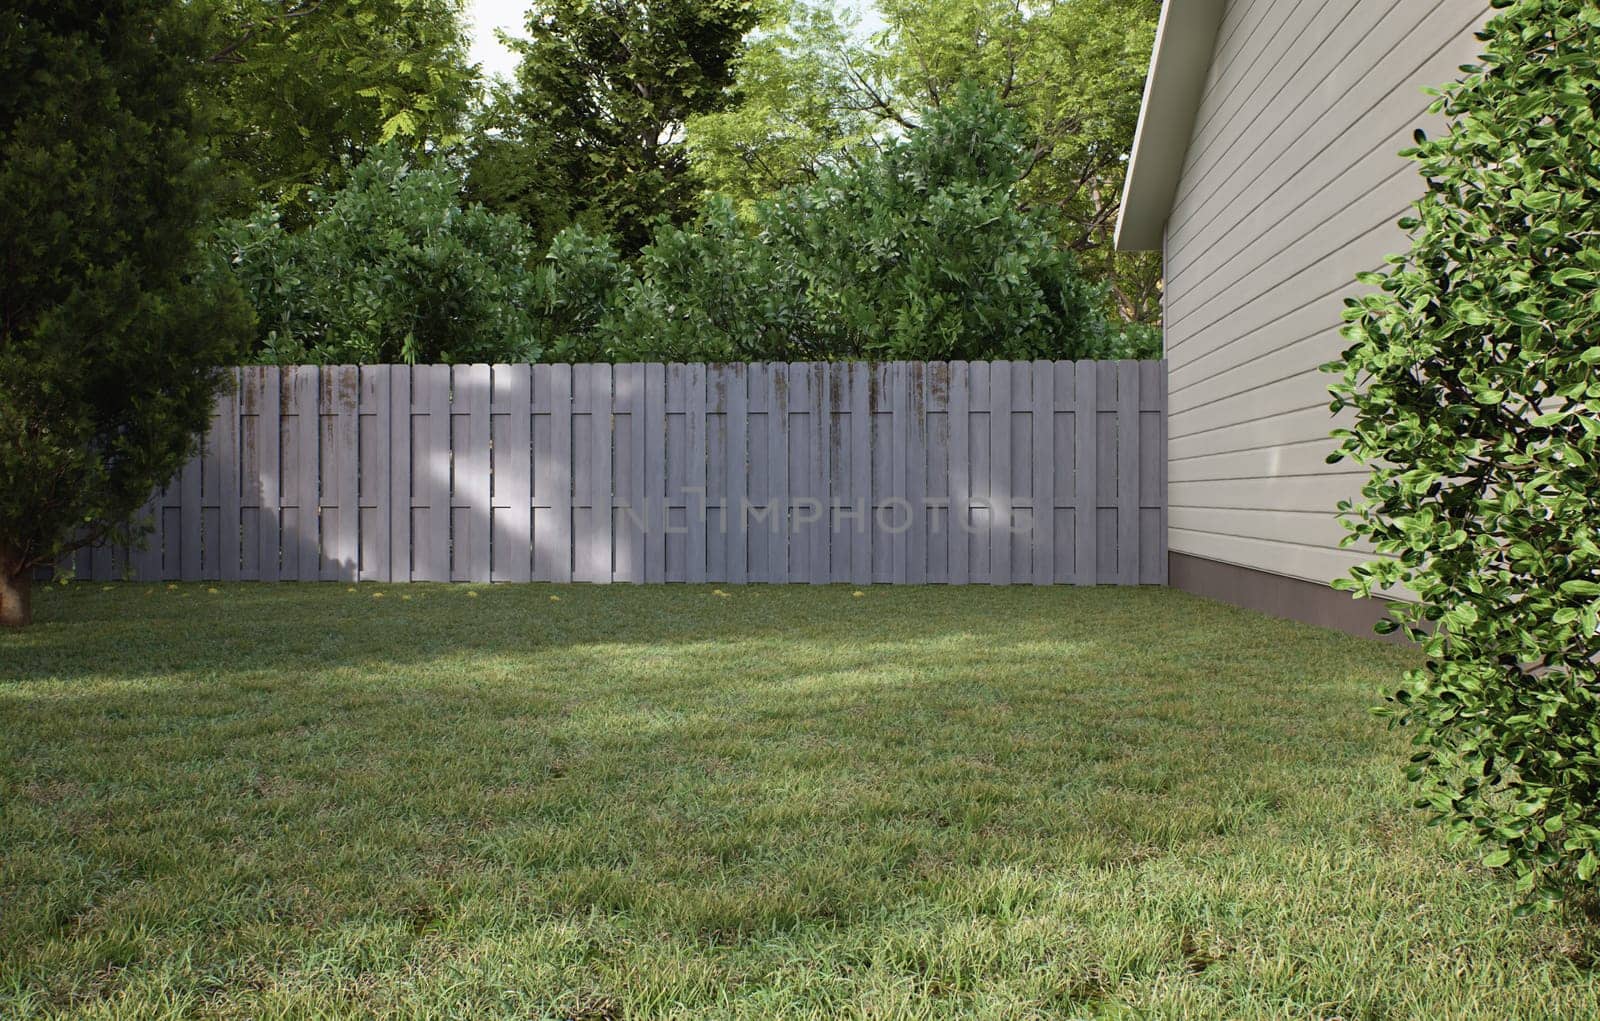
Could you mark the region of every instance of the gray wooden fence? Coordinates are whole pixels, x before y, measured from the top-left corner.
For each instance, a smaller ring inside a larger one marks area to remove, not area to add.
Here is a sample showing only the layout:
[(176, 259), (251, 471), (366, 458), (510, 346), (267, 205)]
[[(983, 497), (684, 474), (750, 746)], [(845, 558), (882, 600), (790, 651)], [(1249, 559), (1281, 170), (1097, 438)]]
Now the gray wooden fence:
[(1030, 362), (249, 367), (236, 370), (237, 386), (220, 399), (201, 452), (144, 510), (154, 529), (143, 548), (80, 551), (73, 566), (80, 578), (195, 580), (979, 583), (1162, 584), (1166, 579), (1164, 367), (1161, 362)]

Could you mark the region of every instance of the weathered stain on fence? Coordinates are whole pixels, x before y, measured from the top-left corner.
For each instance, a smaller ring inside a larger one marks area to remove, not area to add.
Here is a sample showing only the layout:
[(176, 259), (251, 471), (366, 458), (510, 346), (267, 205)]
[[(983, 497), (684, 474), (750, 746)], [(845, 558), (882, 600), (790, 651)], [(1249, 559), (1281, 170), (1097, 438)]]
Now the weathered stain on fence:
[(90, 579), (425, 581), (1160, 584), (1166, 581), (1164, 368), (1161, 362), (1032, 362), (246, 367), (218, 403), (202, 450), (143, 510), (154, 529), (142, 549), (100, 548), (79, 553), (74, 570)]

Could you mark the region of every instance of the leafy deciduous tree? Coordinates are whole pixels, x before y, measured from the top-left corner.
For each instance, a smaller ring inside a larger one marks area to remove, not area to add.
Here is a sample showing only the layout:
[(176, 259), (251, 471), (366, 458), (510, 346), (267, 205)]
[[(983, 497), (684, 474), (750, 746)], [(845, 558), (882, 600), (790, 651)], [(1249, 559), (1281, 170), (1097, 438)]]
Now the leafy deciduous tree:
[(859, 50), (853, 35), (854, 22), (826, 5), (816, 6), (800, 0), (786, 0), (766, 19), (737, 60), (735, 97), (727, 108), (690, 117), (685, 128), (690, 157), (707, 193), (728, 197), (742, 208), (787, 186), (812, 180), (824, 167), (836, 165), (844, 151), (871, 138), (879, 120), (861, 108), (853, 86), (852, 54)]
[(462, 0), (196, 0), (209, 19), (212, 70), (203, 85), (206, 100), (218, 106), (212, 135), (220, 156), (235, 178), (230, 210), (241, 216), (261, 202), (277, 203), (285, 218), (299, 225), (308, 215), (303, 206), (310, 188), (339, 188), (346, 172), (376, 146), (392, 142), (414, 157), (461, 141), (477, 90), (477, 69), (468, 62)]
[[(1025, 120), (1028, 148), (1020, 191), (1026, 204), (1050, 214), (1049, 225), (1076, 254), (1086, 276), (1106, 284), (1108, 311), (1132, 323), (1155, 324), (1160, 320), (1160, 259), (1147, 253), (1114, 253), (1111, 242), (1160, 5), (1156, 0), (1048, 0), (1034, 5), (1007, 0), (880, 0), (886, 29), (868, 44), (854, 41), (823, 14), (791, 19), (770, 41), (756, 42), (739, 78), (740, 103), (723, 115), (691, 121), (690, 147), (717, 186), (736, 194), (758, 191), (768, 180), (797, 181), (849, 139), (865, 133), (861, 119), (888, 136), (913, 129), (925, 109), (938, 108), (965, 83), (989, 88)], [(825, 136), (834, 124), (842, 125), (834, 150), (827, 147)], [(781, 58), (806, 72), (785, 74)]]

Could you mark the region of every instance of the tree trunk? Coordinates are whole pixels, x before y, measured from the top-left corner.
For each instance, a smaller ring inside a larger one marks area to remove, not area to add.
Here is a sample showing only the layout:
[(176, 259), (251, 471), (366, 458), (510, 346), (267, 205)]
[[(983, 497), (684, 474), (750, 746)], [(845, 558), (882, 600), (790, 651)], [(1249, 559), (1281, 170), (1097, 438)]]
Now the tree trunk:
[(17, 628), (28, 626), (32, 622), (31, 591), (32, 586), (30, 569), (23, 569), (13, 572), (0, 568), (0, 627)]

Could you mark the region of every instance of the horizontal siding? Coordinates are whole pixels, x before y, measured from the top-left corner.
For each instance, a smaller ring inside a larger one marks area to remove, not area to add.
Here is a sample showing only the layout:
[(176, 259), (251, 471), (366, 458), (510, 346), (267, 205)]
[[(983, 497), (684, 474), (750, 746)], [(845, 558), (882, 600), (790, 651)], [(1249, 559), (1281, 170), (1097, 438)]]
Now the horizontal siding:
[(1295, 443), (1271, 443), (1253, 448), (1209, 455), (1195, 456), (1169, 461), (1169, 482), (1184, 482), (1229, 479), (1270, 478), (1285, 475), (1337, 474), (1341, 471), (1357, 473), (1362, 470), (1351, 466), (1329, 467), (1325, 460), (1337, 445), (1330, 437), (1318, 437)]
[(1328, 465), (1337, 420), (1329, 410), (1329, 377), (1318, 370), (1343, 348), (1339, 327), (1344, 298), (1359, 291), (1353, 278), (1407, 245), (1395, 222), (1423, 188), (1413, 168), (1398, 155), (1417, 126), (1436, 131), (1422, 88), (1449, 82), (1479, 51), (1473, 34), (1489, 10), (1480, 0), (1308, 0), (1292, 4), (1234, 0), (1228, 6), (1166, 234), (1165, 322), (1169, 375), (1169, 544), (1172, 551), (1323, 583), (1344, 574), (1366, 556), (1360, 549), (1341, 549), (1336, 504), (1357, 497), (1366, 473), (1344, 462)]

